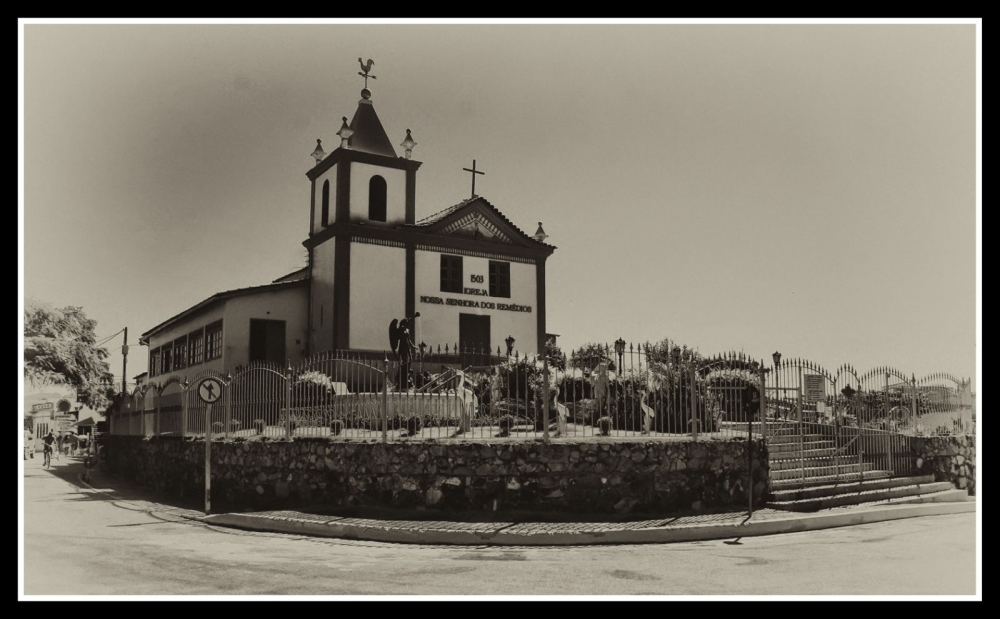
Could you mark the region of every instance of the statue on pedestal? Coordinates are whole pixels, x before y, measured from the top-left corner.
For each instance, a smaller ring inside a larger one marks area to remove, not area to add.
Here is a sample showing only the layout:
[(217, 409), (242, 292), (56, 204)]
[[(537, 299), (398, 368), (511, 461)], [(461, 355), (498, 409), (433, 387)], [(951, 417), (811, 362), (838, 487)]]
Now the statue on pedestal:
[(421, 314), (417, 311), (412, 318), (404, 318), (398, 321), (395, 319), (390, 323), (389, 330), (390, 346), (399, 361), (399, 365), (396, 380), (398, 391), (407, 391), (411, 385), (410, 368), (411, 360), (416, 348), (410, 335), (409, 325)]

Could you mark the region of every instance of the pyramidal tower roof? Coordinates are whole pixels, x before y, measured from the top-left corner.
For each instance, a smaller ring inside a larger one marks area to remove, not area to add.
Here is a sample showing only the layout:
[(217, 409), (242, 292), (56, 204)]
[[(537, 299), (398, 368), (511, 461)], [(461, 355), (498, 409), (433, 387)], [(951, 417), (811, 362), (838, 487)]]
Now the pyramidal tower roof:
[(391, 143), (373, 107), (371, 99), (371, 91), (366, 88), (361, 92), (362, 98), (349, 126), (353, 133), (348, 142), (350, 149), (396, 158), (397, 156)]

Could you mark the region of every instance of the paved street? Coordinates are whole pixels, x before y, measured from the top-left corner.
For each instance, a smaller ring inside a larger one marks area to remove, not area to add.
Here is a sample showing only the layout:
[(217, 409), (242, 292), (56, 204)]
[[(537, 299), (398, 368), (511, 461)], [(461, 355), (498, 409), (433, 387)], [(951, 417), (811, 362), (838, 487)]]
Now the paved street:
[[(64, 458), (50, 470), (42, 469), (40, 455), (25, 463), (25, 594), (227, 594), (397, 594), (522, 594), (750, 594), (975, 594), (975, 513), (917, 518), (813, 532), (720, 541), (656, 545), (526, 548), (416, 546), (310, 538), (291, 535), (234, 531), (186, 521), (174, 510), (143, 501), (153, 495), (124, 491), (125, 500), (81, 487), (76, 480), (82, 464)], [(108, 477), (101, 477), (98, 490), (108, 487)]]

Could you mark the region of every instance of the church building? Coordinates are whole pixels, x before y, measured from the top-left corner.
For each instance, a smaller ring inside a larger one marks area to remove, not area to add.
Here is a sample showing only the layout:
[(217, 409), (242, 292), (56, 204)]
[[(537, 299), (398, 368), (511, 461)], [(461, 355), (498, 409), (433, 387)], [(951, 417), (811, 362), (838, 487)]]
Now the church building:
[(366, 86), (350, 123), (343, 117), (338, 148), (327, 154), (319, 141), (312, 155), (317, 163), (306, 174), (310, 184), (308, 236), (303, 243), (309, 253), (307, 266), (265, 285), (219, 293), (144, 332), (140, 341), (150, 349), (149, 378), (161, 382), (173, 376), (193, 375), (205, 369), (230, 370), (254, 361), (294, 362), (311, 353), (336, 350), (383, 354), (389, 346), (388, 327), (392, 320), (419, 315), (409, 328), (414, 345), (424, 343), (436, 353), (438, 346), (480, 351), (506, 351), (509, 339), (522, 354), (543, 352), (546, 340), (545, 263), (556, 248), (546, 243), (540, 222), (534, 236), (524, 233), (485, 198), (475, 194), (475, 162), (471, 197), (418, 219), (416, 204), (417, 173), (422, 163), (411, 157), (416, 143), (408, 129), (398, 157), (374, 108), (371, 91)]

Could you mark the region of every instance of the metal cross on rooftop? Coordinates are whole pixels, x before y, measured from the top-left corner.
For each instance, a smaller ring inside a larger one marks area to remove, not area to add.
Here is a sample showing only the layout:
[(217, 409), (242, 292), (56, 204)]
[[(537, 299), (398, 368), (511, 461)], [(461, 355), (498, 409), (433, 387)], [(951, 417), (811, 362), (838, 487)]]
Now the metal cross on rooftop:
[(476, 168), (476, 161), (474, 158), (471, 170), (468, 168), (463, 168), (463, 170), (471, 173), (472, 177), (472, 192), (471, 196), (472, 198), (476, 197), (475, 188), (475, 183), (476, 175), (485, 175), (485, 172), (479, 171)]
[(374, 63), (372, 59), (368, 59), (366, 65), (359, 56), (358, 61), (360, 66), (362, 70), (357, 74), (365, 79), (365, 83), (364, 88), (367, 89), (367, 80), (370, 78), (374, 80), (376, 79), (376, 76), (368, 74), (371, 70)]

